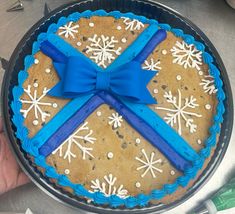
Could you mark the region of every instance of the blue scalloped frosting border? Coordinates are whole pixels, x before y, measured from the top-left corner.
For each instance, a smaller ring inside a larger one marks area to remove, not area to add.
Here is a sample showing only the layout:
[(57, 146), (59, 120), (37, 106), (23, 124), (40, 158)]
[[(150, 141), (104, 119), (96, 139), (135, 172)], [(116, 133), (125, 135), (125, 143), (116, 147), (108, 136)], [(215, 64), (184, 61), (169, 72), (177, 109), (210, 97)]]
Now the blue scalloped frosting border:
[[(81, 13), (76, 12), (66, 17), (61, 17), (56, 25), (55, 23), (50, 25), (46, 33), (42, 33), (38, 36), (37, 41), (33, 43), (32, 54), (25, 57), (24, 62), (24, 70), (21, 70), (18, 75), (18, 86), (13, 87), (13, 100), (11, 104), (11, 107), (14, 113), (12, 119), (17, 128), (16, 134), (17, 138), (21, 140), (23, 149), (27, 152), (33, 155), (35, 163), (39, 166), (45, 169), (45, 175), (49, 178), (56, 179), (58, 184), (64, 187), (69, 187), (73, 190), (75, 195), (92, 199), (94, 203), (101, 205), (108, 204), (112, 207), (125, 206), (128, 208), (132, 208), (136, 206), (146, 206), (150, 200), (159, 200), (168, 194), (172, 194), (177, 190), (179, 186), (186, 187), (190, 180), (194, 178), (203, 165), (205, 159), (209, 157), (211, 150), (216, 144), (216, 137), (219, 132), (220, 134), (220, 125), (223, 121), (223, 114), (225, 110), (223, 102), (225, 98), (225, 94), (222, 88), (223, 84), (222, 80), (220, 78), (220, 73), (217, 67), (213, 63), (213, 57), (205, 51), (205, 47), (202, 43), (195, 41), (193, 36), (186, 34), (180, 29), (171, 28), (171, 26), (167, 24), (160, 24), (155, 20), (146, 18), (142, 16), (138, 16), (131, 13), (122, 13), (118, 11), (114, 11), (108, 13), (103, 10), (91, 11), (88, 10)], [(209, 138), (205, 141), (205, 147), (199, 153), (200, 159), (195, 160), (193, 163), (193, 167), (187, 170), (182, 176), (178, 177), (174, 183), (163, 185), (162, 189), (153, 189), (149, 195), (140, 194), (135, 197), (133, 196), (123, 199), (115, 195), (107, 197), (102, 192), (97, 192), (93, 193), (86, 190), (84, 186), (80, 184), (75, 184), (70, 181), (67, 176), (57, 173), (56, 169), (46, 163), (46, 158), (38, 154), (38, 149), (34, 150), (34, 146), (28, 137), (28, 130), (24, 125), (24, 117), (19, 113), (22, 106), (22, 104), (19, 100), (24, 91), (23, 88), (23, 84), (28, 76), (27, 70), (31, 67), (34, 62), (34, 56), (39, 50), (41, 42), (45, 41), (50, 33), (56, 33), (59, 27), (70, 21), (78, 21), (81, 17), (85, 18), (89, 18), (92, 16), (111, 16), (118, 19), (124, 16), (132, 19), (136, 19), (147, 24), (156, 24), (161, 28), (171, 32), (176, 36), (182, 38), (187, 44), (194, 44), (199, 51), (202, 51), (203, 61), (208, 64), (210, 75), (214, 77), (215, 85), (218, 90), (216, 95), (218, 102), (216, 109), (216, 114), (213, 119), (214, 123), (209, 129), (210, 134)]]

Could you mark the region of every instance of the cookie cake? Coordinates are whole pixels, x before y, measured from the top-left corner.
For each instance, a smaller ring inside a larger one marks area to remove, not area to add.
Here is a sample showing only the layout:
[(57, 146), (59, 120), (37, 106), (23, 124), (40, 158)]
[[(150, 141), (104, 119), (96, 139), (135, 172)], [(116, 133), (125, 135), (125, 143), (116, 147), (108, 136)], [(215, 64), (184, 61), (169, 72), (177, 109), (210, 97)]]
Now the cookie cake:
[(223, 101), (225, 97), (222, 87), (223, 83), (220, 78), (220, 72), (213, 62), (213, 57), (205, 50), (205, 46), (180, 29), (172, 28), (169, 24), (150, 19), (130, 13), (122, 13), (118, 11), (107, 12), (103, 10), (70, 13), (68, 17), (61, 17), (58, 22), (50, 25), (47, 30), (39, 35), (32, 48), (32, 54), (25, 57), (24, 69), (18, 72), (18, 85), (13, 88), (13, 99), (11, 106), (13, 113), (12, 120), (17, 129), (15, 133), (23, 149), (31, 159), (36, 167), (53, 183), (69, 195), (73, 195), (89, 203), (107, 206), (111, 208), (124, 207), (128, 209), (162, 203), (167, 204), (180, 198), (193, 186), (212, 156), (220, 133), (220, 126), (223, 119), (224, 108)]

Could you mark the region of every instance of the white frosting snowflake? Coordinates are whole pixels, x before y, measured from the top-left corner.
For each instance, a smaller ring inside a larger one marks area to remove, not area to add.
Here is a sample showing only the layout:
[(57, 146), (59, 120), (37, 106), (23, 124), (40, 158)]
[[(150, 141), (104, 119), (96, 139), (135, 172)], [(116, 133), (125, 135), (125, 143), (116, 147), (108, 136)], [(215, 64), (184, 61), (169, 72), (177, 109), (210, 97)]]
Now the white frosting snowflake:
[(215, 93), (219, 90), (217, 89), (216, 88), (214, 84), (214, 78), (212, 76), (208, 75), (206, 75), (204, 80), (203, 78), (200, 84), (199, 82), (199, 85), (203, 86), (203, 88), (204, 92), (210, 94), (210, 95)]
[(115, 129), (119, 127), (121, 127), (121, 122), (123, 122), (122, 117), (123, 116), (121, 116), (116, 112), (117, 113), (112, 113), (112, 116), (107, 117), (109, 118), (109, 125), (113, 125), (113, 126)]
[(161, 164), (162, 162), (162, 160), (160, 159), (154, 160), (155, 153), (153, 152), (152, 152), (150, 157), (148, 157), (144, 149), (142, 149), (141, 152), (143, 153), (145, 160), (140, 159), (139, 157), (135, 157), (135, 159), (139, 161), (141, 164), (142, 162), (142, 166), (138, 167), (137, 170), (138, 171), (144, 169), (145, 169), (145, 170), (141, 176), (142, 177), (143, 177), (149, 172), (150, 172), (153, 178), (157, 178), (156, 177), (155, 171), (159, 172), (157, 173), (161, 173), (164, 171), (161, 169), (156, 167), (155, 165), (157, 164)]
[(111, 174), (107, 175), (109, 176), (105, 175), (104, 178), (104, 182), (102, 182), (98, 179), (92, 180), (91, 183), (92, 183), (91, 188), (93, 191), (90, 192), (99, 192), (103, 193), (106, 197), (109, 196), (114, 195), (114, 194), (124, 199), (128, 197), (128, 191), (125, 189), (123, 189), (123, 185), (121, 185), (118, 187), (115, 186), (115, 184), (116, 180), (118, 179)]
[(199, 72), (200, 68), (199, 66), (202, 65), (202, 52), (197, 50), (195, 46), (192, 44), (189, 45), (183, 41), (181, 42), (177, 41), (174, 47), (171, 49), (172, 55), (174, 58), (173, 63), (176, 63), (183, 66), (185, 69), (189, 67), (192, 68), (196, 68)]
[(125, 29), (126, 30), (130, 29), (131, 31), (136, 30), (140, 30), (143, 26), (144, 28), (144, 24), (138, 20), (137, 19), (133, 19), (131, 20), (130, 18), (126, 17), (121, 17), (125, 20), (123, 21), (126, 26)]
[(20, 100), (23, 104), (27, 104), (28, 106), (29, 107), (25, 109), (21, 109), (20, 112), (23, 113), (23, 117), (26, 119), (30, 111), (33, 111), (34, 113), (34, 117), (33, 124), (36, 125), (38, 124), (39, 116), (41, 120), (41, 121), (45, 122), (47, 116), (48, 118), (50, 115), (48, 112), (44, 111), (43, 112), (42, 106), (50, 106), (54, 108), (58, 107), (56, 103), (44, 102), (42, 101), (45, 96), (50, 89), (44, 88), (42, 93), (39, 97), (37, 89), (38, 85), (37, 83), (34, 83), (34, 88), (33, 92), (31, 89), (33, 87), (30, 85), (28, 85), (27, 89), (24, 89), (24, 91), (27, 95), (29, 99), (30, 100), (20, 99)]
[(118, 43), (118, 40), (115, 40), (113, 35), (112, 37), (101, 35), (101, 37), (98, 37), (96, 34), (92, 37), (94, 38), (88, 38), (88, 42), (89, 40), (91, 42), (89, 46), (86, 46), (87, 50), (86, 53), (90, 53), (91, 51), (92, 55), (91, 54), (90, 58), (95, 60), (95, 62), (100, 66), (104, 66), (102, 67), (106, 68), (108, 63), (109, 65), (115, 57), (114, 54), (119, 55), (120, 55), (121, 47), (115, 48), (115, 44)]
[(59, 32), (59, 35), (64, 35), (66, 39), (67, 38), (70, 36), (74, 39), (75, 38), (74, 33), (78, 33), (77, 27), (78, 29), (79, 27), (79, 25), (78, 24), (73, 26), (72, 27), (73, 23), (72, 21), (70, 22), (68, 22), (70, 23), (58, 28), (62, 31)]
[[(93, 149), (94, 148), (84, 146), (80, 143), (87, 143), (94, 144), (94, 141), (97, 139), (93, 137), (92, 138), (93, 131), (89, 129), (88, 125), (87, 127), (88, 122), (85, 122), (82, 126), (77, 129), (73, 134), (69, 136), (69, 138), (64, 141), (57, 149), (52, 152), (52, 154), (57, 154), (55, 153), (59, 152), (59, 156), (65, 158), (63, 159), (67, 159), (69, 163), (71, 162), (71, 158), (76, 158), (76, 154), (73, 153), (72, 149), (72, 145), (74, 145), (76, 146), (81, 150), (82, 154), (82, 159), (85, 160), (87, 155), (88, 156), (95, 158), (94, 157), (91, 153), (91, 152)], [(66, 148), (65, 152), (64, 149), (64, 148)]]
[(160, 61), (156, 61), (155, 63), (153, 58), (151, 58), (149, 63), (147, 60), (145, 60), (144, 65), (142, 68), (147, 70), (151, 70), (156, 71), (161, 70), (160, 63), (161, 65)]
[(171, 92), (171, 91), (165, 93), (164, 97), (165, 97), (167, 102), (172, 104), (174, 108), (156, 107), (155, 106), (156, 109), (163, 110), (168, 112), (164, 118), (166, 120), (167, 124), (169, 124), (173, 127), (176, 123), (178, 127), (178, 132), (180, 136), (182, 133), (181, 120), (185, 121), (186, 125), (187, 129), (188, 127), (191, 134), (192, 133), (196, 132), (197, 125), (193, 123), (194, 121), (192, 117), (202, 117), (202, 115), (189, 111), (190, 109), (194, 109), (199, 106), (196, 102), (196, 98), (192, 96), (188, 97), (184, 99), (184, 105), (183, 103), (180, 90), (178, 90), (178, 98), (174, 97)]

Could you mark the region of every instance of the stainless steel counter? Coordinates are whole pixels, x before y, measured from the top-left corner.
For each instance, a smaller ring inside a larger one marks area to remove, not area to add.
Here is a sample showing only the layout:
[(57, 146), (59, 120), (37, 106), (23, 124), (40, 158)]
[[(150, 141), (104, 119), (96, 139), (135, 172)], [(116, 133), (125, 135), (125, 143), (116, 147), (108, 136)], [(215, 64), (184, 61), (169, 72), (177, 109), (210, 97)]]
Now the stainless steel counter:
[[(235, 94), (235, 10), (231, 8), (222, 0), (158, 0), (181, 13), (195, 23), (209, 38), (217, 49), (221, 56), (227, 69), (233, 90), (233, 99)], [(39, 19), (42, 17), (45, 0), (24, 0), (24, 12), (18, 12), (6, 13), (5, 11), (14, 0), (1, 0), (0, 5), (0, 56), (8, 59), (19, 41), (27, 30)], [(35, 214), (41, 214), (84, 213), (65, 206), (54, 200), (39, 190), (35, 185), (31, 183), (0, 196), (0, 211), (12, 211), (19, 212), (25, 211), (29, 206)], [(226, 182), (228, 178), (235, 174), (235, 135), (233, 134), (229, 147), (224, 159), (216, 172), (205, 186), (189, 200), (178, 207), (164, 214), (182, 214), (203, 201), (217, 189)], [(47, 3), (53, 9), (66, 2), (66, 0), (48, 0)], [(222, 212), (227, 214), (235, 213), (235, 209)], [(4, 72), (0, 68), (0, 81)]]

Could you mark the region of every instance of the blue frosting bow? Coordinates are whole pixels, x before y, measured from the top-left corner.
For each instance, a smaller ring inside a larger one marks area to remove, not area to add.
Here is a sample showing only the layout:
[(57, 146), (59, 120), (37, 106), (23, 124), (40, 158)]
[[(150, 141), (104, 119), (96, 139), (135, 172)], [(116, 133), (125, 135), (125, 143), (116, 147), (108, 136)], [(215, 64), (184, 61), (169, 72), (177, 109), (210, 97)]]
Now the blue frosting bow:
[(86, 94), (92, 94), (101, 91), (106, 91), (117, 96), (119, 96), (132, 102), (146, 104), (156, 104), (156, 100), (151, 95), (147, 88), (148, 83), (157, 72), (149, 70), (147, 71), (140, 67), (143, 62), (158, 44), (166, 38), (166, 30), (159, 29), (153, 36), (142, 51), (133, 59), (119, 66), (108, 70), (108, 71), (102, 69), (81, 53), (78, 51), (76, 56), (66, 56), (48, 41), (42, 42), (40, 48), (43, 53), (52, 58), (54, 66), (60, 78), (59, 83), (49, 91), (49, 95), (65, 98), (74, 98)]
[(90, 63), (81, 56), (72, 56), (67, 59), (65, 63), (54, 62), (54, 66), (59, 75), (61, 80), (55, 87), (50, 90), (49, 95), (67, 98), (74, 98), (80, 95), (90, 93), (94, 93), (103, 90), (108, 91), (108, 92), (125, 98), (134, 102), (148, 104), (152, 104), (156, 102), (148, 90), (147, 87), (148, 82), (151, 80), (156, 73), (155, 71), (146, 71), (141, 68), (141, 63), (137, 61), (132, 61), (116, 68), (110, 71), (101, 71), (97, 70), (97, 67)]

